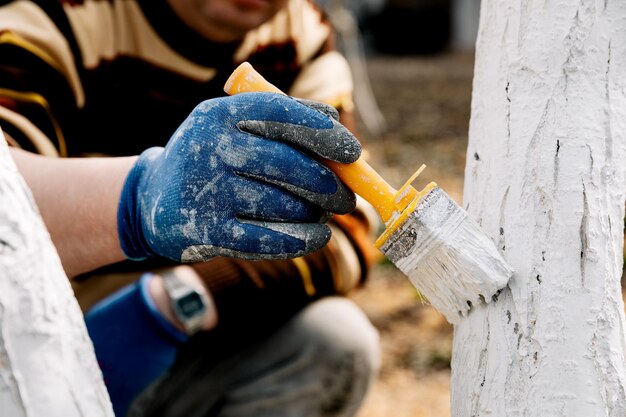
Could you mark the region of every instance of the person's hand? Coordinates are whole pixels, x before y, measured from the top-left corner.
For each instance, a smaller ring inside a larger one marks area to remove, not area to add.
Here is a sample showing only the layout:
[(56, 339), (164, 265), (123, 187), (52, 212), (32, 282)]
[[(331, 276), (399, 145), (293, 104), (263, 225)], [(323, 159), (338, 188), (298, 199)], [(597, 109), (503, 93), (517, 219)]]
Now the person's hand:
[(151, 148), (142, 153), (126, 179), (118, 210), (118, 230), (123, 251), (128, 258), (137, 260), (158, 256), (184, 262), (193, 262), (221, 256), (255, 259), (297, 257), (324, 247), (330, 237), (330, 229), (322, 223), (328, 212), (348, 213), (355, 207), (355, 196), (332, 172), (314, 159), (310, 154), (344, 163), (354, 162), (360, 156), (361, 146), (352, 134), (336, 121), (331, 110), (273, 93), (248, 93), (230, 97), (208, 100), (197, 106), (178, 129), (164, 148)]

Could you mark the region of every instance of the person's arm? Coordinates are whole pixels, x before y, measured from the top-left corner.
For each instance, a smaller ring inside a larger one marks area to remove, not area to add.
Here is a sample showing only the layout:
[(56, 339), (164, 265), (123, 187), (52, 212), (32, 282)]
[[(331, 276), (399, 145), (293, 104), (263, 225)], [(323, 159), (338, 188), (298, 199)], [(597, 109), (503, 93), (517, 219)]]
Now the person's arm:
[(33, 193), (36, 202), (63, 264), (65, 271), (69, 277), (112, 263), (125, 259), (121, 248), (117, 230), (117, 212), (122, 188), (127, 175), (137, 157), (61, 159), (45, 157), (11, 147), (12, 157)]
[[(377, 214), (366, 205), (357, 205), (357, 209), (349, 215), (335, 216), (331, 223), (333, 234), (329, 243), (319, 251), (291, 260), (248, 261), (239, 259), (216, 258), (207, 262), (175, 267), (176, 275), (185, 277), (193, 286), (203, 285), (208, 291), (208, 300), (201, 330), (207, 331), (215, 328), (253, 335), (275, 328), (308, 304), (325, 296), (345, 295), (363, 283), (371, 266), (380, 256), (373, 246), (371, 241), (378, 225)], [(133, 284), (120, 290), (87, 309), (86, 320), (116, 413), (122, 415), (136, 395), (170, 368), (179, 349), (185, 341), (184, 326), (176, 318), (161, 275), (164, 270), (163, 260), (149, 261), (152, 271), (145, 273), (138, 284)]]
[[(161, 272), (145, 273), (138, 282), (129, 285), (100, 301), (86, 312), (85, 320), (96, 354), (116, 415), (123, 416), (135, 397), (149, 385), (164, 374), (173, 364), (178, 350), (189, 337), (173, 312), (168, 294), (165, 289)], [(199, 278), (188, 266), (178, 266), (170, 271), (190, 285), (196, 287), (201, 285)], [(209, 293), (201, 330), (210, 330), (217, 324), (217, 315)]]
[(331, 171), (310, 155), (345, 163), (353, 162), (360, 156), (361, 146), (350, 132), (319, 106), (309, 106), (282, 95), (266, 93), (252, 93), (205, 101), (197, 106), (172, 137), (165, 148), (155, 147), (146, 150), (137, 158), (67, 159), (55, 160), (45, 159), (14, 150), (16, 160), (33, 191), (67, 272), (71, 276), (123, 259), (141, 260), (153, 257), (164, 257), (179, 262), (197, 262), (220, 256), (254, 259), (290, 258), (307, 254), (324, 246), (330, 237), (330, 229), (322, 224), (327, 212), (346, 213), (354, 209), (356, 196)]

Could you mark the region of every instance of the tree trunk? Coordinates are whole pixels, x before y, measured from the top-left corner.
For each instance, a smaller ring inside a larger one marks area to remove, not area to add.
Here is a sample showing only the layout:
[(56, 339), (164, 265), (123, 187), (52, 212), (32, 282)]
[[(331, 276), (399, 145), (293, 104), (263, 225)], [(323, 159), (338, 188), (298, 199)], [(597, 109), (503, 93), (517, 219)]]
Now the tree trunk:
[(626, 385), (624, 311), (620, 288), (624, 228), (626, 117), (626, 2), (622, 0), (483, 0), (477, 45), (474, 84), (464, 195), (465, 207), (491, 236), (516, 272), (508, 288), (501, 293), (497, 302), (476, 309), (455, 328), (452, 367), (452, 415), (456, 417), (555, 416), (626, 416)]
[(0, 130), (0, 415), (8, 417), (36, 416), (55, 417), (88, 417), (113, 416), (113, 412), (84, 322), (82, 314), (49, 236), (35, 206), (29, 190), (17, 171), (9, 154), (4, 137)]

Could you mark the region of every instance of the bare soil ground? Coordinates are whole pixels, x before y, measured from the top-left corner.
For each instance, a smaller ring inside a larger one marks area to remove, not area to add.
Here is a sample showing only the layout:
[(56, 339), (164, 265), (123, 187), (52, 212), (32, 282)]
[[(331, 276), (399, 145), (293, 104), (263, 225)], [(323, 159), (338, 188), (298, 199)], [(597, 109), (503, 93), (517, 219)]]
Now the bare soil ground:
[[(376, 56), (368, 59), (368, 67), (375, 96), (388, 124), (388, 131), (380, 138), (371, 137), (361, 128), (370, 162), (397, 188), (422, 164), (426, 164), (427, 168), (416, 184), (417, 188), (434, 180), (457, 201), (461, 202), (470, 110), (473, 55), (447, 53), (431, 57), (402, 57)], [(381, 372), (358, 417), (378, 417), (382, 416), (405, 417), (449, 417), (449, 388), (452, 329), (445, 319), (431, 307), (421, 302), (409, 280), (391, 264), (384, 262), (375, 267), (365, 288), (354, 295), (354, 299), (363, 309), (381, 333), (382, 359)]]

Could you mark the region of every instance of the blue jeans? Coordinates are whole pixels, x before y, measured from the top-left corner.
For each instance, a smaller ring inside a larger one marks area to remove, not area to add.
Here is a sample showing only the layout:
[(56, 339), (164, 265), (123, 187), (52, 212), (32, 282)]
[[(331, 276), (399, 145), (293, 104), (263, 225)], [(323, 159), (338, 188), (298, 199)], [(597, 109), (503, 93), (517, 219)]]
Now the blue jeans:
[[(358, 307), (346, 298), (330, 297), (312, 303), (287, 322), (270, 333), (244, 329), (226, 334), (214, 333), (197, 341), (192, 341), (188, 350), (183, 350), (169, 373), (146, 390), (131, 406), (128, 416), (209, 417), (348, 417), (356, 414), (379, 368), (380, 358), (378, 333)], [(254, 334), (266, 334), (260, 338)]]

